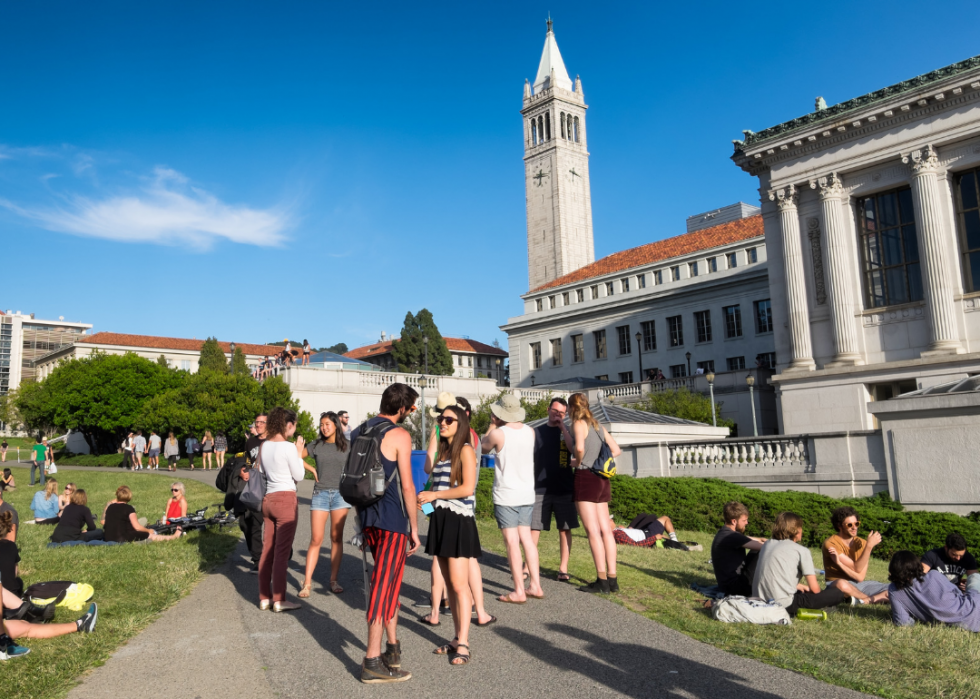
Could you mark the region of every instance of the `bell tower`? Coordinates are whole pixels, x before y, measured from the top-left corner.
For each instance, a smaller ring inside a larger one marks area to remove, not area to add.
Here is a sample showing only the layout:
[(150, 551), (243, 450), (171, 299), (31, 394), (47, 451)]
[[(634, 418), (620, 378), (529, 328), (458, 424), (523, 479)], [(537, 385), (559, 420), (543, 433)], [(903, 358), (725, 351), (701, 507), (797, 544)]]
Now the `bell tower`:
[(522, 113), (524, 124), (529, 289), (534, 289), (594, 261), (594, 251), (585, 117), (587, 109), (579, 77), (572, 84), (556, 43), (552, 21), (549, 17), (544, 47), (534, 84), (525, 81)]

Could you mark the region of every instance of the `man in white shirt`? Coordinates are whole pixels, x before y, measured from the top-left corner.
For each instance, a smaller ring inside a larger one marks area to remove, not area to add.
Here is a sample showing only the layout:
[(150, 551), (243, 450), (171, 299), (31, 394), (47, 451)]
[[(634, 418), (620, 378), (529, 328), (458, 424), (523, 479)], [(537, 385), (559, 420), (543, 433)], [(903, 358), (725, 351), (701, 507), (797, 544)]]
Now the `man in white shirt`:
[(143, 470), (142, 459), (147, 447), (147, 442), (141, 431), (139, 429), (133, 442), (133, 446), (135, 466), (136, 470)]
[[(524, 604), (528, 597), (542, 599), (544, 595), (540, 585), (538, 552), (531, 533), (531, 523), (535, 499), (534, 456), (535, 431), (523, 423), (525, 412), (518, 398), (511, 394), (503, 394), (499, 400), (491, 406), (491, 425), (482, 441), (482, 450), (484, 454), (496, 451), (493, 497), (495, 518), (503, 534), (515, 588), (513, 593), (497, 597), (503, 603)], [(529, 573), (529, 587), (524, 589), (521, 549), (522, 545)]]

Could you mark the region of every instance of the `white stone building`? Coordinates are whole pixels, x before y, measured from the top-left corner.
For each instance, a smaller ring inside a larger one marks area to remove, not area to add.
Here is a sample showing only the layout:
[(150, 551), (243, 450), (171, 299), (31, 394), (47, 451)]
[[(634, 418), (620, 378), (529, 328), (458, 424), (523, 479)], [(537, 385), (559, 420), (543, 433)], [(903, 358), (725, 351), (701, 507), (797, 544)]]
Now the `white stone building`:
[[(454, 369), (452, 376), (463, 378), (489, 378), (501, 385), (505, 376), (507, 352), (500, 348), (467, 338), (443, 337), (451, 356)], [(370, 363), (388, 371), (397, 372), (397, 364), (391, 352), (392, 346), (399, 339), (383, 333), (378, 342), (356, 348), (345, 353), (345, 357)]]
[(26, 314), (9, 310), (5, 312), (0, 311), (0, 396), (16, 389), (22, 381), (32, 381), (35, 377), (34, 359), (66, 346), (85, 335), (93, 326), (89, 324), (66, 321), (62, 318), (55, 320), (44, 320), (35, 318), (35, 314)]
[(768, 256), (778, 375), (773, 378), (781, 402), (781, 422), (787, 434), (874, 430), (878, 425), (869, 405), (902, 393), (980, 374), (980, 91), (980, 56), (830, 107), (818, 97), (816, 111), (735, 141), (734, 162), (759, 179)]

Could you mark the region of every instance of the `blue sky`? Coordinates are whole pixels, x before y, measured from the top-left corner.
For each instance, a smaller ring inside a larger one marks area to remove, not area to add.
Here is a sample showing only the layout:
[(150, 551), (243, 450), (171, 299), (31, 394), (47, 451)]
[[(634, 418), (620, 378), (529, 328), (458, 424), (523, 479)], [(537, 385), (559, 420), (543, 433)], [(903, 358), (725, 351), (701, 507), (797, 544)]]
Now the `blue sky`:
[(581, 75), (587, 103), (596, 257), (684, 232), (685, 217), (741, 200), (758, 204), (757, 182), (731, 164), (731, 140), (811, 111), (817, 94), (832, 104), (980, 53), (976, 32), (945, 29), (974, 26), (980, 16), (977, 2), (946, 2), (942, 7), (903, 2), (853, 4), (831, 12), (800, 4), (735, 6), (730, 3), (544, 3), (533, 1), (492, 3), (7, 2), (0, 6), (0, 307), (95, 324), (95, 330), (259, 342), (307, 337), (317, 347), (343, 341), (352, 347), (376, 340), (381, 331), (399, 332), (405, 313), (428, 306), (444, 334), (507, 343), (497, 326), (521, 312), (520, 294), (527, 290), (521, 101), (524, 78), (534, 79), (550, 10), (568, 72)]

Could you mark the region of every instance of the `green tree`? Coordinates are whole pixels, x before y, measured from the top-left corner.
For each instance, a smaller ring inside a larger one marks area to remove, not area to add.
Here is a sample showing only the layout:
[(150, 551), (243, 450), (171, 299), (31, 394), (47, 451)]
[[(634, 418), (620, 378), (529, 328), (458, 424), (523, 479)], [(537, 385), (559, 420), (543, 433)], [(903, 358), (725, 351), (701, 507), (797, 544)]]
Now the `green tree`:
[[(623, 404), (627, 407), (648, 412), (690, 420), (711, 425), (712, 419), (710, 398), (699, 393), (690, 391), (684, 387), (678, 390), (668, 390), (656, 393), (650, 393), (643, 401), (630, 404)], [(718, 417), (717, 422), (718, 426), (733, 427), (734, 421)], [(716, 402), (716, 414), (720, 416), (722, 402)]]
[(241, 348), (236, 345), (231, 364), (231, 373), (234, 375), (241, 375), (250, 376), (251, 372), (246, 362), (245, 356)]
[(316, 429), (311, 415), (306, 411), (300, 410), (298, 402), (292, 396), (291, 391), (280, 375), (265, 379), (261, 384), (261, 392), (264, 412), (268, 412), (277, 407), (283, 407), (297, 412), (297, 428), (296, 433), (302, 435), (306, 441), (311, 442), (316, 438)]
[(425, 366), (425, 347), (423, 338), (428, 336), (428, 373), (436, 375), (452, 375), (454, 370), (450, 353), (446, 344), (434, 322), (432, 314), (424, 307), (417, 315), (407, 312), (399, 341), (392, 343), (392, 354), (401, 372), (408, 373), (423, 373)]
[(156, 361), (159, 366), (169, 369), (170, 367), (169, 363), (165, 356), (166, 355), (161, 354)]
[[(481, 436), (489, 429), (491, 413), (490, 406), (501, 398), (508, 391), (501, 391), (495, 394), (486, 396), (472, 409), (470, 422), (472, 428)], [(522, 397), (521, 404), (525, 411), (525, 423), (547, 417), (551, 399), (551, 393), (537, 401), (532, 402)]]
[(216, 338), (208, 337), (202, 346), (200, 355), (199, 366), (199, 372), (203, 373), (208, 372), (214, 372), (223, 374), (227, 374), (229, 370), (227, 359)]
[(340, 342), (332, 346), (320, 350), (330, 352), (341, 355), (346, 354), (349, 350), (348, 346), (344, 342)]

